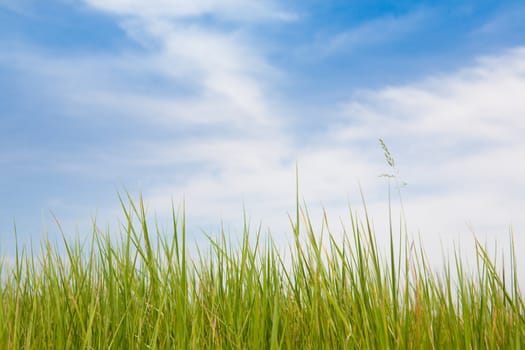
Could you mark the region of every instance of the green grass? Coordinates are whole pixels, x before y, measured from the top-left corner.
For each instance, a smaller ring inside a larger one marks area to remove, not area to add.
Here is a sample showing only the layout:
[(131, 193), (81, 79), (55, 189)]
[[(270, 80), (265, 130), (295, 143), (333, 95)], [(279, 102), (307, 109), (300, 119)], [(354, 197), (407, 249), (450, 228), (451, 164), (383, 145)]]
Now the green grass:
[(347, 223), (348, 231), (332, 234), (325, 216), (322, 232), (314, 232), (307, 210), (298, 208), (291, 222), (290, 237), (294, 242), (286, 253), (277, 248), (270, 237), (246, 228), (240, 240), (232, 243), (224, 232), (210, 240), (209, 246), (197, 254), (188, 255), (184, 216), (173, 215), (171, 233), (167, 234), (147, 223), (143, 202), (127, 198), (121, 203), (127, 222), (117, 237), (95, 230), (85, 243), (64, 241), (58, 247), (45, 240), (37, 251), (18, 248), (13, 263), (0, 265), (0, 349), (339, 349), (433, 349), (517, 349), (525, 347), (525, 305), (518, 288), (516, 259), (512, 248), (510, 270), (499, 270), (481, 245), (477, 245), (477, 268), (469, 273), (458, 254), (438, 272), (431, 270), (422, 249), (407, 239), (405, 232), (390, 231), (390, 249), (383, 251), (378, 245), (367, 213), (362, 218), (350, 211)]

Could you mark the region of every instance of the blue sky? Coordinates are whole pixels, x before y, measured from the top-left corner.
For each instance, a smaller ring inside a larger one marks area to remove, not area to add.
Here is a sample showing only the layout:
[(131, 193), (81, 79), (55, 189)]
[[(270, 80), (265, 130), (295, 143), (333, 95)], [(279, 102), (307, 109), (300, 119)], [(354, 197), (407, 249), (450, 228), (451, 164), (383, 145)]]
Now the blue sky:
[(197, 241), (201, 229), (214, 231), (223, 223), (235, 233), (242, 223), (243, 204), (253, 223), (272, 228), (273, 235), (285, 241), (289, 234), (287, 215), (294, 207), (295, 163), (299, 164), (302, 197), (315, 214), (323, 207), (335, 218), (346, 214), (349, 203), (359, 207), (359, 185), (363, 188), (379, 232), (384, 228), (386, 208), (386, 182), (377, 176), (387, 170), (377, 138), (384, 138), (397, 160), (400, 173), (409, 185), (402, 190), (411, 234), (420, 232), (430, 245), (457, 240), (471, 240), (471, 230), (490, 240), (506, 237), (511, 226), (524, 250), (525, 165), (525, 5), (518, 1), (375, 1), (137, 0), (0, 0), (0, 230), (3, 255), (13, 247), (13, 221), (21, 242), (38, 241), (47, 233), (54, 238), (57, 232), (50, 213), (57, 215), (68, 236), (85, 235), (94, 216), (102, 226), (113, 225), (121, 217), (117, 193), (124, 189), (144, 195), (149, 211), (164, 221), (172, 199), (177, 205), (185, 197), (189, 225)]

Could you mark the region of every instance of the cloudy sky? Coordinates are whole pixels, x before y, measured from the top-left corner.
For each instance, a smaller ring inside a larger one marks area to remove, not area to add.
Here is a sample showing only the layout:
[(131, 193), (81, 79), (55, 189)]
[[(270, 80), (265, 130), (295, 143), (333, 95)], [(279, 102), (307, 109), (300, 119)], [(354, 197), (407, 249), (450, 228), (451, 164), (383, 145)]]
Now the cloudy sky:
[(383, 138), (394, 156), (401, 178), (409, 184), (401, 190), (410, 234), (420, 234), (433, 252), (444, 242), (472, 242), (472, 230), (482, 239), (507, 241), (509, 230), (514, 229), (519, 250), (525, 247), (525, 106), (525, 5), (520, 1), (459, 1), (227, 0), (0, 0), (0, 247), (4, 255), (12, 249), (15, 222), (20, 242), (40, 241), (47, 231), (52, 238), (57, 232), (51, 213), (57, 216), (68, 235), (87, 235), (93, 216), (101, 226), (114, 225), (121, 217), (117, 192), (142, 193), (149, 210), (163, 224), (172, 201), (178, 206), (185, 199), (189, 227), (195, 241), (202, 238), (201, 229), (213, 233), (223, 224), (233, 236), (242, 226), (243, 206), (253, 226), (269, 228), (278, 240), (286, 241), (291, 235), (287, 215), (295, 209), (295, 164), (299, 164), (300, 195), (317, 221), (324, 207), (334, 219), (331, 230), (339, 231), (339, 217), (345, 220), (349, 205), (360, 211), (362, 187), (380, 238), (387, 221), (387, 181), (378, 175), (389, 172), (378, 139)]

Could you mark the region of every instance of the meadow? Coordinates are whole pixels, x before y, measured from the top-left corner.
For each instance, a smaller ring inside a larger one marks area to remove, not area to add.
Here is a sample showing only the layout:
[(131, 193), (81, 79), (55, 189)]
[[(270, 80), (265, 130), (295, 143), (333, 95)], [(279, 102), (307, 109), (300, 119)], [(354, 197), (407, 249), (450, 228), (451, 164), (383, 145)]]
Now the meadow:
[(32, 248), (17, 248), (15, 262), (0, 265), (0, 349), (260, 349), (391, 349), (395, 348), (484, 349), (519, 349), (525, 345), (525, 305), (518, 286), (517, 268), (513, 249), (510, 270), (498, 269), (483, 246), (477, 245), (477, 267), (473, 272), (465, 269), (458, 253), (437, 272), (430, 268), (422, 249), (408, 240), (402, 229), (390, 231), (390, 250), (379, 249), (368, 214), (361, 218), (351, 212), (348, 219), (350, 229), (335, 238), (325, 221), (322, 232), (314, 232), (307, 209), (298, 207), (291, 221), (290, 233), (294, 238), (286, 254), (276, 247), (270, 236), (246, 229), (239, 242), (232, 242), (224, 232), (209, 240), (209, 247), (194, 256), (188, 254), (184, 216), (173, 213), (172, 228), (169, 236), (148, 223), (142, 199), (134, 202), (129, 196), (121, 201), (126, 222), (118, 238), (95, 228), (89, 240), (69, 242), (65, 239), (60, 247), (46, 239), (35, 252)]
[[(150, 222), (142, 198), (119, 197), (125, 220), (119, 233), (102, 232), (95, 223), (89, 239), (69, 241), (64, 237), (60, 244), (45, 239), (38, 248), (17, 246), (14, 261), (0, 263), (0, 349), (518, 349), (525, 348), (525, 304), (519, 288), (516, 258), (512, 235), (509, 241), (509, 264), (497, 265), (482, 244), (476, 242), (476, 267), (468, 268), (457, 251), (450, 259), (443, 259), (442, 269), (432, 269), (422, 247), (409, 239), (405, 224), (394, 225), (390, 206), (388, 244), (379, 245), (363, 198), (364, 214), (360, 215), (350, 209), (340, 231), (332, 232), (325, 212), (321, 230), (314, 230), (307, 207), (300, 205), (297, 187), (296, 209), (290, 219), (290, 244), (285, 251), (276, 245), (269, 234), (251, 230), (246, 222), (241, 237), (232, 240), (226, 231), (209, 237), (209, 244), (190, 255), (184, 213), (177, 213), (173, 206), (169, 233), (159, 229), (157, 222)], [(381, 140), (388, 165), (395, 171), (394, 160)], [(386, 174), (389, 179), (398, 174)]]

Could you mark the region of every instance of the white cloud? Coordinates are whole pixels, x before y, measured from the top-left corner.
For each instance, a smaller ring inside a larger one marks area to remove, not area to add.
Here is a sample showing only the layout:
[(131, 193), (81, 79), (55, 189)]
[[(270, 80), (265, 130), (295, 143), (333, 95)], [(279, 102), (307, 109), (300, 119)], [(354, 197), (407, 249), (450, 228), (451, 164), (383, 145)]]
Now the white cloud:
[(260, 0), (151, 0), (147, 2), (139, 0), (85, 0), (89, 5), (101, 10), (121, 15), (145, 18), (158, 17), (196, 17), (206, 15), (216, 16), (225, 19), (229, 19), (237, 21), (248, 21), (268, 19), (285, 20), (291, 20), (295, 19), (295, 15), (279, 9), (277, 5), (272, 1)]
[[(97, 111), (111, 111), (119, 118), (125, 115), (169, 127), (184, 124), (208, 125), (227, 124), (247, 132), (256, 125), (263, 129), (271, 128), (279, 122), (275, 115), (275, 109), (270, 110), (269, 87), (281, 75), (265, 58), (253, 37), (236, 31), (228, 31), (154, 17), (146, 18), (139, 12), (130, 19), (122, 20), (121, 25), (132, 38), (140, 40), (147, 46), (148, 41), (157, 43), (145, 54), (67, 56), (59, 57), (20, 47), (13, 52), (2, 52), (0, 59), (23, 72), (49, 95), (57, 96), (63, 109), (69, 109), (71, 115), (83, 114), (91, 118), (98, 115)], [(172, 86), (160, 94), (154, 85), (147, 92), (142, 80), (149, 77), (162, 77)], [(207, 5), (203, 2), (202, 7), (210, 10), (227, 5)], [(116, 2), (115, 6), (125, 5), (125, 2)]]
[[(127, 15), (120, 23), (130, 36), (139, 40), (147, 47), (153, 42), (153, 63), (160, 73), (181, 80), (181, 84), (196, 86), (201, 91), (194, 96), (195, 103), (187, 103), (192, 100), (178, 101), (187, 113), (180, 114), (190, 115), (198, 120), (225, 117), (229, 119), (239, 117), (256, 124), (275, 123), (275, 119), (271, 120), (271, 112), (267, 109), (266, 82), (279, 74), (265, 59), (262, 52), (258, 51), (256, 39), (244, 34), (237, 30), (227, 30), (188, 20), (199, 16), (208, 15), (222, 19), (231, 19), (242, 22), (263, 19), (288, 20), (294, 15), (286, 13), (273, 1), (245, 0), (184, 0), (174, 1), (158, 0), (146, 2), (131, 0), (115, 0), (109, 1), (87, 0), (86, 3), (95, 8), (119, 15)], [(230, 110), (225, 112), (225, 104), (229, 105)], [(207, 111), (215, 110), (214, 115)]]
[[(311, 207), (315, 226), (320, 227), (321, 204), (326, 208), (336, 233), (340, 216), (345, 221), (349, 204), (359, 207), (360, 201), (357, 180), (361, 182), (380, 241), (387, 231), (386, 183), (377, 176), (386, 171), (376, 139), (383, 136), (397, 159), (402, 177), (410, 183), (404, 190), (404, 204), (411, 234), (420, 233), (433, 264), (439, 265), (442, 244), (446, 251), (457, 243), (462, 255), (472, 262), (474, 248), (471, 227), (482, 242), (506, 244), (511, 225), (515, 229), (517, 250), (525, 245), (521, 234), (525, 227), (522, 211), (525, 195), (525, 167), (522, 162), (525, 157), (524, 123), (525, 107), (521, 92), (525, 90), (525, 49), (516, 49), (502, 55), (482, 58), (473, 67), (406, 85), (364, 92), (345, 104), (342, 113), (349, 119), (332, 128), (309, 145), (307, 141), (295, 147), (289, 135), (281, 133), (279, 138), (266, 137), (252, 143), (242, 138), (234, 140), (219, 139), (207, 144), (187, 144), (176, 152), (184, 159), (191, 159), (211, 164), (214, 171), (203, 173), (170, 187), (160, 185), (149, 192), (152, 206), (162, 208), (168, 201), (170, 195), (186, 196), (194, 223), (220, 217), (227, 223), (240, 223), (240, 201), (245, 199), (249, 213), (257, 222), (260, 218), (283, 241), (283, 234), (290, 234), (285, 213), (293, 211), (294, 185), (294, 156), (299, 158), (301, 195)], [(394, 202), (394, 216), (398, 216), (399, 206)]]
[(525, 109), (525, 104), (521, 93), (525, 87), (525, 50), (518, 49), (498, 58), (487, 58), (480, 60), (476, 67), (466, 69), (447, 77), (430, 78), (422, 82), (407, 86), (389, 87), (376, 91), (365, 92), (346, 105), (345, 112), (350, 118), (359, 120), (359, 128), (338, 128), (338, 134), (341, 139), (369, 138), (367, 131), (373, 128), (374, 132), (386, 138), (401, 139), (400, 135), (408, 142), (424, 139), (450, 143), (461, 150), (470, 142), (496, 145), (514, 143), (521, 143), (521, 136), (525, 130), (522, 114)]
[[(362, 185), (380, 235), (386, 228), (385, 182), (376, 176), (385, 171), (377, 138), (382, 136), (390, 146), (399, 164), (401, 175), (410, 183), (404, 198), (411, 232), (421, 231), (431, 248), (459, 232), (466, 233), (469, 222), (479, 234), (490, 233), (496, 238), (512, 223), (520, 233), (525, 227), (523, 216), (525, 167), (520, 162), (525, 156), (524, 128), (525, 49), (517, 49), (502, 55), (482, 59), (473, 67), (406, 85), (361, 92), (342, 104), (342, 121), (314, 139), (298, 140), (286, 126), (290, 121), (274, 99), (282, 73), (265, 56), (264, 48), (247, 32), (206, 27), (198, 23), (167, 19), (162, 14), (178, 18), (213, 13), (218, 16), (237, 17), (248, 9), (240, 1), (220, 2), (189, 2), (89, 1), (95, 8), (125, 16), (121, 23), (126, 32), (143, 43), (149, 53), (111, 57), (51, 57), (24, 51), (26, 72), (33, 71), (47, 91), (62, 100), (54, 107), (71, 110), (71, 114), (89, 119), (102, 115), (108, 119), (113, 112), (122, 124), (131, 117), (164, 131), (190, 126), (199, 128), (204, 136), (184, 135), (168, 142), (146, 132), (136, 143), (108, 154), (102, 168), (111, 176), (128, 168), (110, 169), (122, 166), (122, 158), (141, 168), (135, 177), (148, 179), (158, 168), (169, 166), (173, 173), (142, 188), (151, 209), (162, 211), (185, 196), (191, 221), (196, 226), (217, 224), (221, 221), (241, 224), (242, 201), (255, 222), (261, 220), (277, 235), (290, 233), (286, 213), (292, 211), (294, 203), (295, 159), (299, 160), (301, 192), (316, 217), (321, 204), (326, 205), (333, 227), (338, 227), (337, 215), (346, 216), (348, 204), (359, 206), (358, 180)], [(154, 86), (146, 93), (137, 90), (133, 80), (142, 74), (165, 77), (173, 88), (158, 94)], [(101, 164), (90, 164), (81, 156), (82, 172), (100, 172)], [(203, 165), (181, 180), (176, 173), (185, 171), (186, 163)], [(348, 34), (338, 45), (357, 45)], [(379, 32), (380, 24), (360, 30), (364, 33)], [(268, 5), (262, 13), (278, 13), (276, 5)], [(403, 34), (419, 21), (418, 17), (398, 33)], [(15, 57), (2, 52), (3, 60), (13, 61)], [(267, 6), (262, 2), (247, 2), (248, 6)]]
[[(525, 156), (525, 101), (523, 93), (525, 89), (525, 49), (519, 48), (498, 56), (480, 58), (475, 65), (454, 73), (429, 78), (421, 82), (369, 91), (363, 91), (343, 107), (343, 113), (352, 123), (334, 126), (330, 133), (337, 144), (355, 145), (373, 138), (382, 137), (390, 144), (399, 164), (400, 172), (410, 184), (406, 190), (405, 201), (409, 223), (413, 231), (421, 230), (424, 241), (431, 247), (439, 246), (439, 241), (445, 238), (445, 243), (452, 238), (458, 239), (458, 234), (471, 238), (468, 227), (472, 226), (477, 234), (490, 240), (506, 240), (508, 229), (512, 224), (519, 234), (525, 229), (525, 221), (521, 212), (524, 205), (525, 185), (525, 166), (522, 161)], [(434, 251), (434, 255), (441, 255), (440, 251)], [(518, 240), (521, 248), (525, 242)]]
[[(246, 12), (253, 12), (247, 19), (285, 19), (278, 16), (277, 7), (268, 2), (232, 2), (170, 2), (159, 14), (151, 10), (160, 8), (161, 3), (117, 2), (91, 3), (99, 8), (114, 13), (127, 15), (119, 22), (128, 35), (143, 44), (148, 53), (127, 53), (115, 55), (56, 56), (33, 49), (23, 48), (0, 54), (0, 60), (22, 72), (21, 79), (29, 81), (34, 88), (46, 94), (50, 109), (77, 119), (79, 123), (107, 125), (126, 124), (130, 118), (152, 130), (172, 131), (187, 128), (198, 129), (201, 137), (179, 132), (174, 142), (156, 141), (156, 134), (146, 131), (133, 143), (106, 150), (103, 145), (90, 145), (87, 155), (76, 153), (74, 157), (62, 157), (64, 164), (50, 164), (58, 173), (100, 174), (114, 181), (133, 169), (136, 179), (131, 186), (141, 182), (150, 183), (159, 167), (171, 165), (174, 173), (187, 164), (204, 164), (212, 173), (203, 174), (193, 173), (189, 180), (181, 181), (168, 177), (143, 190), (149, 194), (162, 196), (158, 203), (165, 203), (172, 195), (176, 200), (184, 194), (197, 200), (196, 216), (202, 219), (204, 214), (210, 214), (221, 203), (228, 209), (240, 207), (242, 193), (274, 197), (273, 191), (279, 186), (273, 185), (282, 174), (281, 169), (269, 169), (270, 176), (266, 175), (266, 164), (280, 163), (284, 154), (289, 165), (293, 163), (286, 148), (278, 104), (273, 102), (271, 88), (280, 74), (265, 57), (255, 38), (247, 32), (208, 27), (197, 22), (187, 22), (182, 17), (212, 14), (229, 19)], [(158, 89), (154, 84), (141, 82), (160, 77), (169, 85), (166, 89)], [(249, 183), (260, 183), (265, 178), (268, 189), (254, 191)], [(105, 212), (115, 213), (103, 205)]]

